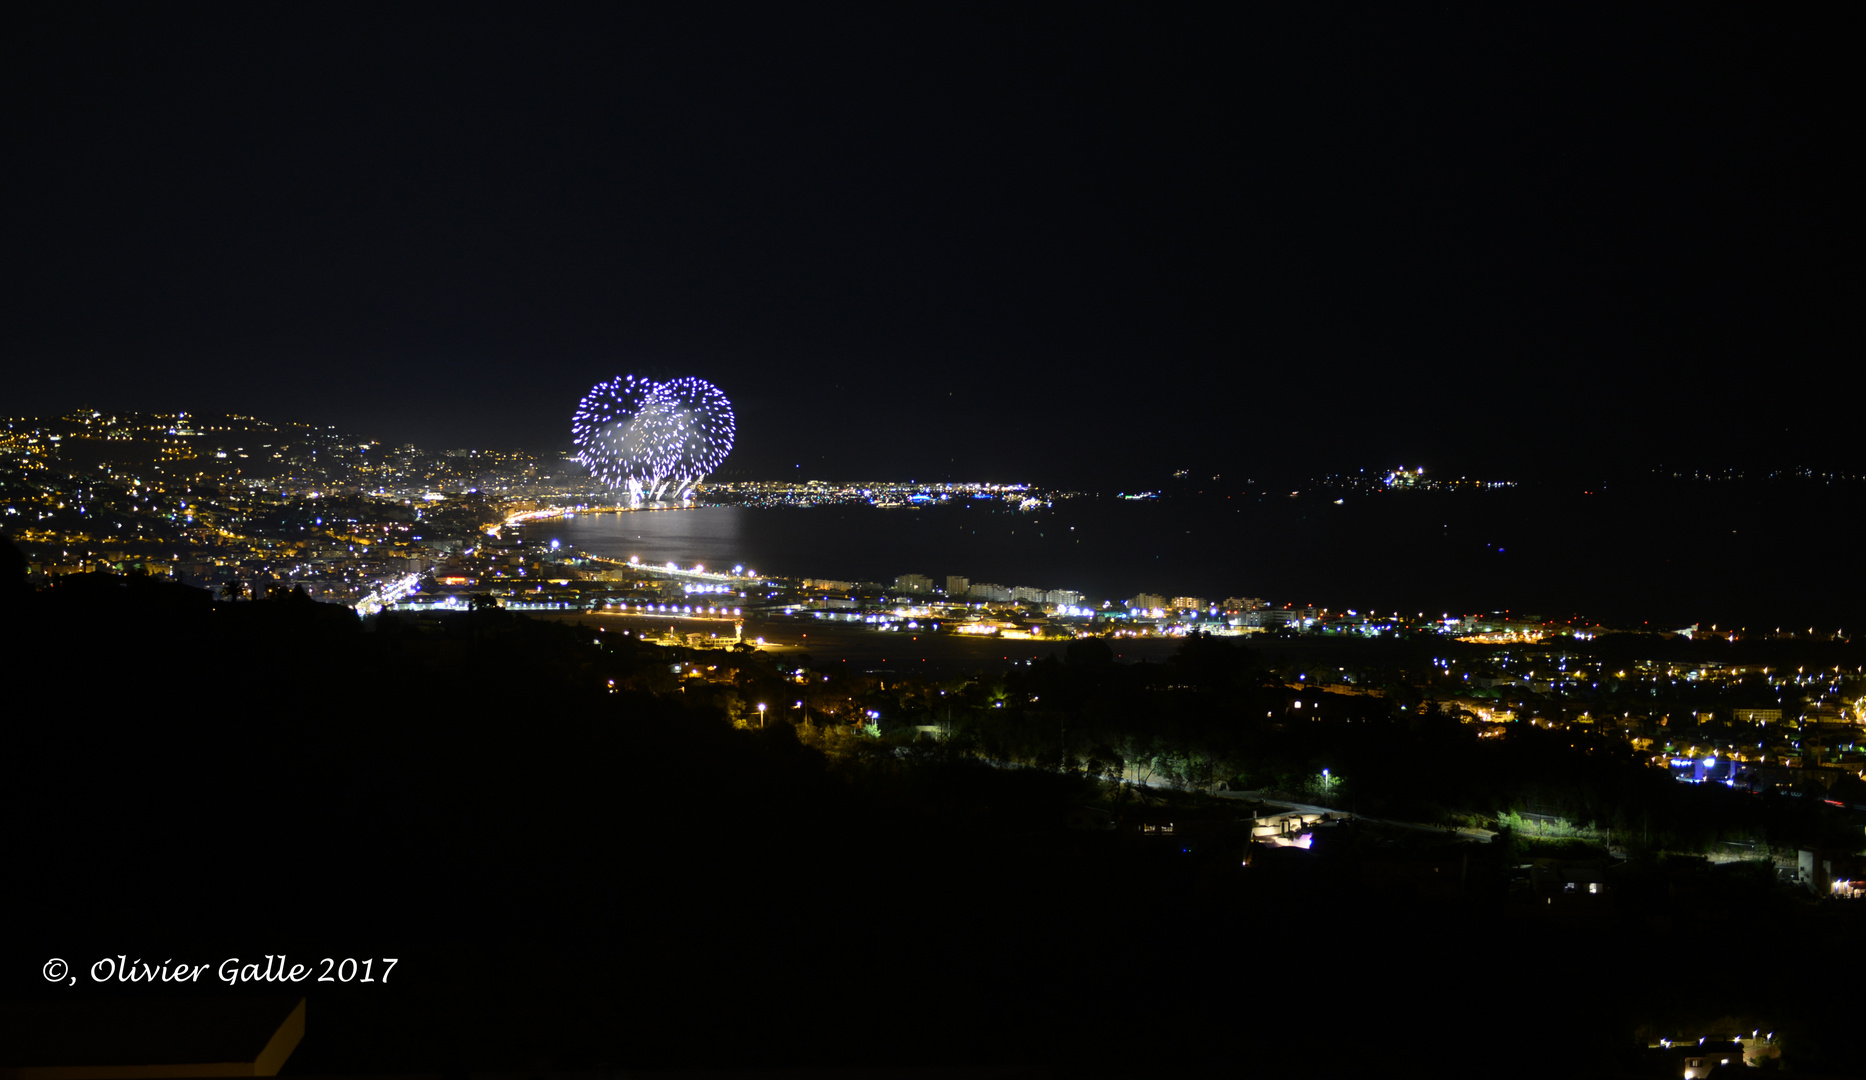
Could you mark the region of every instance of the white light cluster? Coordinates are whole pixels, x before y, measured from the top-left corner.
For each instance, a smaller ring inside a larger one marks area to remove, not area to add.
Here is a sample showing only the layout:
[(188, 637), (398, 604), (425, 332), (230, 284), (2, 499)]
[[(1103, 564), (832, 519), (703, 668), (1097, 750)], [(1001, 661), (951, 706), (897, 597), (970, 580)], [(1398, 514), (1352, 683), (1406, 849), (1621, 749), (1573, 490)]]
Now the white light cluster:
[(736, 421), (728, 398), (710, 382), (689, 376), (659, 383), (629, 374), (598, 384), (582, 399), (573, 417), (573, 440), (579, 460), (610, 489), (627, 489), (632, 499), (657, 498), (671, 489), (675, 497), (683, 497), (694, 484), (716, 469), (733, 447)]

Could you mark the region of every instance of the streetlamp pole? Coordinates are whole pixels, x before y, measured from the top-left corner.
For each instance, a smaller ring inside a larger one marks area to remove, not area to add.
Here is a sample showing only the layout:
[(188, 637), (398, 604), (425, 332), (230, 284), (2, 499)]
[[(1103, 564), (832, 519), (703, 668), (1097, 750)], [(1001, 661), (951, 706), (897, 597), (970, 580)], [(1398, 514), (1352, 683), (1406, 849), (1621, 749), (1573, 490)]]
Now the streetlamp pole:
[(764, 725), (764, 718), (767, 706), (761, 702), (756, 705), (760, 716), (760, 728), (762, 729)]

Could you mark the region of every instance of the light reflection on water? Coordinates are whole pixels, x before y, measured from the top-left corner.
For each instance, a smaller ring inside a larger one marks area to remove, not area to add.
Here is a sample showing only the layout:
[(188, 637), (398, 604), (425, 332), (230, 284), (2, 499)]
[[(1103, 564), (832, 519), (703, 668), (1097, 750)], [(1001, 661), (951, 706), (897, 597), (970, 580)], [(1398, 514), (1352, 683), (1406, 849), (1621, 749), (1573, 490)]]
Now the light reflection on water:
[(596, 555), (625, 559), (637, 555), (644, 563), (661, 564), (671, 560), (685, 567), (699, 561), (711, 568), (729, 568), (735, 564), (756, 567), (744, 542), (744, 510), (740, 508), (703, 507), (677, 510), (587, 514), (526, 525), (525, 534), (530, 538), (557, 540)]
[[(1080, 590), (1092, 601), (1124, 599), (1145, 592), (1219, 600), (1233, 596), (1377, 612), (1473, 613), (1504, 610), (1655, 624), (1759, 620), (1850, 626), (1866, 616), (1866, 581), (1851, 573), (1852, 550), (1844, 533), (1733, 527), (1732, 521), (1790, 521), (1809, 510), (1798, 497), (1738, 508), (1691, 492), (1601, 497), (1525, 491), (1478, 495), (1413, 495), (1312, 499), (1191, 499), (1144, 502), (1088, 497), (1059, 502), (1053, 510), (1025, 513), (985, 501), (922, 509), (714, 507), (582, 516), (527, 525), (528, 536), (558, 540), (599, 555), (727, 569), (739, 564), (770, 575), (891, 583), (898, 574), (919, 573), (941, 585), (948, 574), (1001, 585)], [(1819, 588), (1784, 589), (1780, 574), (1787, 565)]]
[(1065, 583), (1075, 569), (1055, 557), (1062, 543), (1051, 543), (1051, 515), (1033, 516), (997, 506), (969, 506), (915, 510), (846, 506), (810, 508), (695, 507), (690, 509), (592, 514), (535, 523), (526, 527), (528, 537), (559, 541), (593, 554), (623, 559), (635, 556), (647, 563), (705, 564), (710, 570), (743, 566), (765, 574), (891, 583), (898, 574), (923, 573), (942, 581), (946, 574), (964, 574), (976, 581), (1001, 581), (1005, 584), (1041, 584), (1046, 588), (1084, 588)]

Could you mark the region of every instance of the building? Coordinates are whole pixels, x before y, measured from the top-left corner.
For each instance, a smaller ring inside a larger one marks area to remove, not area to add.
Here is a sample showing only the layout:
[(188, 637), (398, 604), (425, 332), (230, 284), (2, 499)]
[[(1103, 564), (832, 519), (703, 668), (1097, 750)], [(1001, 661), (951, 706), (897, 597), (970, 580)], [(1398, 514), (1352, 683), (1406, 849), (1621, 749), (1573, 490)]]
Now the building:
[(1266, 606), (1264, 601), (1260, 598), (1233, 597), (1225, 599), (1221, 605), (1223, 611), (1227, 614), (1239, 614), (1260, 609)]
[(1732, 712), (1733, 721), (1740, 724), (1763, 724), (1780, 723), (1783, 717), (1783, 711), (1779, 708), (1735, 708)]
[(1040, 588), (1024, 586), (1011, 588), (1012, 599), (1016, 601), (1026, 601), (1036, 603), (1043, 603), (1046, 591)]
[(948, 597), (959, 598), (969, 594), (970, 582), (966, 576), (950, 575), (945, 578), (945, 592)]
[(975, 583), (970, 585), (967, 595), (972, 599), (999, 602), (1008, 602), (1013, 599), (1011, 590), (1000, 585), (985, 583)]
[(907, 574), (898, 576), (894, 580), (894, 587), (896, 591), (917, 595), (930, 595), (934, 590), (933, 582), (930, 577), (918, 574)]
[(1259, 609), (1244, 613), (1241, 624), (1246, 627), (1271, 628), (1301, 623), (1301, 616), (1299, 612), (1286, 609)]
[(1056, 606), (1080, 606), (1083, 601), (1083, 595), (1078, 591), (1062, 589), (1054, 589), (1046, 592), (1042, 598), (1045, 603)]
[(1167, 606), (1176, 611), (1194, 611), (1205, 612), (1210, 605), (1205, 599), (1189, 596), (1173, 597)]
[(1747, 1065), (1745, 1047), (1736, 1041), (1714, 1041), (1702, 1040), (1699, 1046), (1688, 1048), (1682, 1056), (1683, 1064), (1681, 1075), (1688, 1080), (1711, 1076), (1718, 1067), (1731, 1065), (1732, 1061)]
[(1165, 609), (1168, 605), (1168, 598), (1155, 594), (1142, 593), (1126, 601), (1126, 605), (1130, 608), (1147, 610), (1158, 609)]
[(1802, 721), (1811, 724), (1834, 724), (1851, 723), (1852, 719), (1839, 707), (1830, 704), (1808, 705), (1801, 714)]
[(1859, 856), (1839, 849), (1812, 851), (1803, 849), (1798, 852), (1796, 881), (1818, 897), (1856, 898), (1866, 892), (1866, 861)]

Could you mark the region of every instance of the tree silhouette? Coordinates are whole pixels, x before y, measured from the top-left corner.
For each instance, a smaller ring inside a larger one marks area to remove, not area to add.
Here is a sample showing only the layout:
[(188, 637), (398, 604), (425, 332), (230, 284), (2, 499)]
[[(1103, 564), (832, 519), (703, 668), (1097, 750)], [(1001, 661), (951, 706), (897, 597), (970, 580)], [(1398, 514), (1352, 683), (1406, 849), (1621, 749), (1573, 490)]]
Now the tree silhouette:
[(22, 550), (9, 538), (0, 537), (0, 603), (8, 603), (22, 596), (28, 591), (27, 578), (27, 560)]

